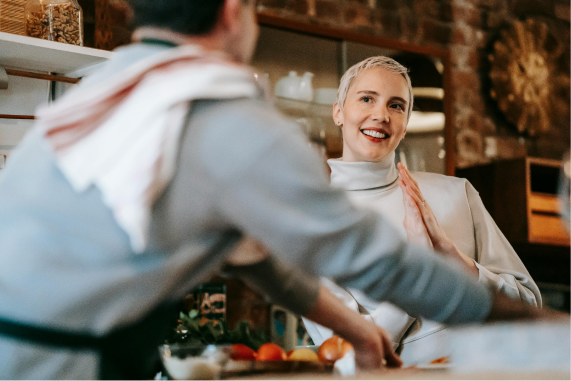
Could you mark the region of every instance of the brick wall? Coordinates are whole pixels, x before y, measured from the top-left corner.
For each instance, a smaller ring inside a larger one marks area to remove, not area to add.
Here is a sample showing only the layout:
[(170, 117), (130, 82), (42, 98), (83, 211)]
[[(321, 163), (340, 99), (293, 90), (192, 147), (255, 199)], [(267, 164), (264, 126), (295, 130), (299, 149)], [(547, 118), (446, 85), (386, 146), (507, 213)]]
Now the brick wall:
[(565, 64), (569, 72), (569, 29), (570, 8), (569, 1), (557, 0), (258, 0), (258, 11), (294, 20), (320, 24), (367, 34), (392, 38), (412, 43), (446, 48), (451, 52), (452, 94), (454, 109), (454, 124), (456, 132), (457, 167), (465, 167), (492, 160), (518, 157), (527, 155), (559, 159), (569, 147), (570, 135), (568, 111), (545, 135), (535, 138), (520, 136), (515, 129), (504, 117), (488, 94), (490, 89), (487, 74), (489, 68), (488, 59), (493, 41), (497, 38), (500, 29), (510, 24), (511, 20), (532, 17), (546, 23), (554, 34), (558, 36), (567, 48)]

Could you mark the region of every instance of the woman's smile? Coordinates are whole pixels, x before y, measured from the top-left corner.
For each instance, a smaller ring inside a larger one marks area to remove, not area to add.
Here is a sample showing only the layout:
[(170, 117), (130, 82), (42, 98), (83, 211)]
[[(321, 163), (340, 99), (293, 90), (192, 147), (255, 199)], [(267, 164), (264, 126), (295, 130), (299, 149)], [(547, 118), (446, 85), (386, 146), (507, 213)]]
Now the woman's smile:
[(390, 138), (390, 135), (382, 130), (374, 128), (363, 128), (365, 129), (361, 129), (361, 133), (369, 140), (376, 143), (382, 142), (384, 140)]

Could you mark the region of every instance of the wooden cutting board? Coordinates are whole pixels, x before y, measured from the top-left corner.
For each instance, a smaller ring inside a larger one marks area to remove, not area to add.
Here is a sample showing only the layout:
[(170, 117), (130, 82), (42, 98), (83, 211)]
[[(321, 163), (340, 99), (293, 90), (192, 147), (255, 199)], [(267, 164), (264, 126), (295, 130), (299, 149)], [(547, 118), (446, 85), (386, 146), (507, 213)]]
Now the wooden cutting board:
[(234, 361), (232, 360), (227, 363), (222, 372), (222, 378), (229, 378), (237, 376), (260, 373), (319, 373), (332, 374), (333, 366), (322, 362), (314, 361)]

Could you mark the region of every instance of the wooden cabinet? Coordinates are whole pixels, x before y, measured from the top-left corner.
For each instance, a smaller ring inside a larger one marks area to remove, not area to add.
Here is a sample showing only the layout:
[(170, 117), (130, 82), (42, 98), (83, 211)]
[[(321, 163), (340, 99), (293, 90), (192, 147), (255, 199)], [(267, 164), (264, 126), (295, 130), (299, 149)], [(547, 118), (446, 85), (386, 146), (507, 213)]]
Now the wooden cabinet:
[(467, 178), (479, 192), (485, 206), (501, 230), (517, 252), (533, 278), (539, 285), (564, 285), (568, 294), (570, 279), (570, 241), (569, 228), (562, 222), (558, 197), (558, 188), (561, 162), (554, 160), (527, 157), (515, 160), (502, 161), (480, 166), (457, 170), (457, 176)]
[(457, 176), (467, 178), (479, 192), (486, 207), (508, 240), (512, 243), (522, 244), (526, 243), (563, 246), (570, 247), (570, 237), (568, 228), (564, 225), (559, 211), (558, 190), (559, 175), (561, 163), (555, 160), (528, 158), (497, 162), (492, 164), (457, 170)]

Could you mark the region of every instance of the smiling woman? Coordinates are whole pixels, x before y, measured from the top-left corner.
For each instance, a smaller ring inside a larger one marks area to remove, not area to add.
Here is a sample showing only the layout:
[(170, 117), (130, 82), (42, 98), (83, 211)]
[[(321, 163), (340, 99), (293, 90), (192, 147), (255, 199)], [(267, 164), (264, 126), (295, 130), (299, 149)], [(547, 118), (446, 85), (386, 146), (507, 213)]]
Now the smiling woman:
[[(541, 306), (541, 297), (537, 287), (519, 258), (485, 209), (479, 195), (469, 182), (464, 179), (423, 172), (410, 173), (403, 164), (395, 165), (395, 151), (406, 133), (413, 102), (411, 82), (406, 68), (391, 58), (378, 56), (369, 58), (351, 67), (341, 79), (337, 101), (333, 109), (333, 119), (341, 128), (344, 142), (342, 158), (327, 160), (331, 170), (331, 185), (345, 190), (354, 205), (381, 213), (390, 221), (403, 238), (413, 243), (434, 248), (445, 260), (465, 269), (467, 278), (472, 276), (493, 289), (501, 290), (511, 297), (532, 305)], [(400, 347), (405, 365), (412, 365), (448, 355), (443, 344), (446, 333), (442, 325), (410, 316), (404, 311), (387, 302), (379, 303), (373, 302), (358, 291), (341, 289), (331, 282), (324, 280), (325, 284), (351, 308), (362, 313), (392, 335), (394, 348)], [(319, 344), (334, 333), (305, 320), (306, 327), (315, 344)]]

